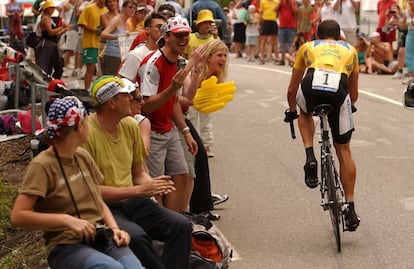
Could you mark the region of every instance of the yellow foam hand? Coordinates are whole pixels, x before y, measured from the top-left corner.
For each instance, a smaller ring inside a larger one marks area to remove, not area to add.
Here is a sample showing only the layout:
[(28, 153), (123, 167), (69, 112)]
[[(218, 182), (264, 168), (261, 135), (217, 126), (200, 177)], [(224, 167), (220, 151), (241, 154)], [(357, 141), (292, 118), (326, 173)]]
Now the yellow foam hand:
[(212, 75), (209, 79), (205, 80), (201, 83), (200, 87), (197, 91), (195, 96), (193, 100), (193, 104), (195, 109), (203, 113), (207, 114), (215, 112), (225, 107), (227, 103), (233, 100), (233, 95), (236, 90), (234, 81), (222, 83), (217, 83), (217, 77)]

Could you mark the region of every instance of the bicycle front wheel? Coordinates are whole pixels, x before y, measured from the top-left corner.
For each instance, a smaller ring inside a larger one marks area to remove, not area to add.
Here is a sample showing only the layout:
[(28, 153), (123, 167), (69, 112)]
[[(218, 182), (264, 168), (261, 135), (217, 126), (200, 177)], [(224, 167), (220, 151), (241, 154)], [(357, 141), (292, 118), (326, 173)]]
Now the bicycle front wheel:
[(336, 193), (335, 177), (332, 156), (327, 154), (326, 159), (326, 180), (327, 190), (329, 201), (329, 206), (330, 216), (336, 241), (337, 248), (338, 252), (341, 252), (341, 248), (340, 227), (340, 212), (339, 205)]

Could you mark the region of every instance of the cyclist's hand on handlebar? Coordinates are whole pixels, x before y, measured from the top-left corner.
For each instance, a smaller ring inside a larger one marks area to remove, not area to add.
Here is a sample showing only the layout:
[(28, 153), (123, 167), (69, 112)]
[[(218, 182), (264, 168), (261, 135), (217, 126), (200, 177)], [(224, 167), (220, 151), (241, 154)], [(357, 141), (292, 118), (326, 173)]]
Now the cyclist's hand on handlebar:
[(297, 111), (293, 111), (287, 110), (286, 109), (285, 114), (284, 122), (288, 122), (286, 123), (293, 122), (296, 118), (297, 120), (298, 116)]

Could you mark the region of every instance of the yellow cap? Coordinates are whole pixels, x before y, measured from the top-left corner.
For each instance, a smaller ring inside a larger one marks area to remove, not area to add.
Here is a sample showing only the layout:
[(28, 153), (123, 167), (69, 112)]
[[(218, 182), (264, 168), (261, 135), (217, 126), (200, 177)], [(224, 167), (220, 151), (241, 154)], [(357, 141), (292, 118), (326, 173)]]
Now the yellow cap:
[(203, 22), (209, 21), (214, 23), (215, 22), (213, 14), (210, 10), (204, 9), (202, 10), (200, 10), (197, 16), (196, 25)]
[(40, 5), (41, 9), (44, 10), (48, 8), (55, 8), (56, 6), (53, 0), (45, 0), (47, 1), (43, 1)]

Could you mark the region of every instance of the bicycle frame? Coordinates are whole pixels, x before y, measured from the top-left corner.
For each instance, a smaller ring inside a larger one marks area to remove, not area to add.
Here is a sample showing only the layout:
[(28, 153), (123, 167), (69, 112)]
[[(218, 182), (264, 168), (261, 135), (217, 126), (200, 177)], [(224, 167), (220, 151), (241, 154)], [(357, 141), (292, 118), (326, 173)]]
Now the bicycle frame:
[(321, 207), (325, 210), (329, 210), (336, 240), (338, 252), (342, 251), (341, 250), (340, 232), (339, 225), (342, 224), (342, 231), (345, 231), (344, 217), (343, 210), (345, 203), (345, 198), (343, 188), (339, 178), (339, 175), (336, 169), (332, 152), (332, 146), (329, 137), (329, 132), (330, 130), (328, 120), (328, 114), (331, 108), (331, 105), (320, 105), (315, 108), (314, 115), (320, 117), (320, 128), (321, 132), (319, 141), (321, 149), (321, 163), (320, 161), (321, 177), (320, 189), (321, 195)]

